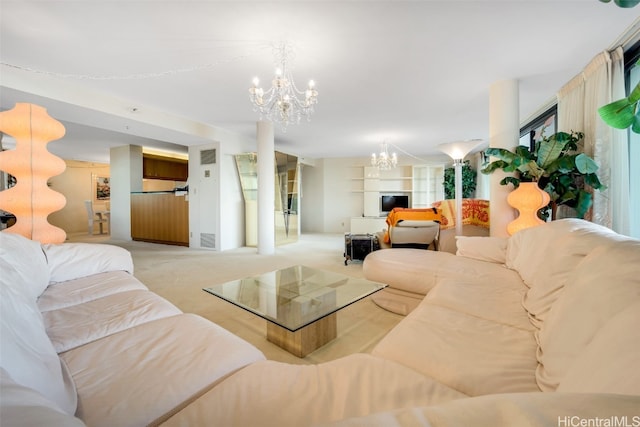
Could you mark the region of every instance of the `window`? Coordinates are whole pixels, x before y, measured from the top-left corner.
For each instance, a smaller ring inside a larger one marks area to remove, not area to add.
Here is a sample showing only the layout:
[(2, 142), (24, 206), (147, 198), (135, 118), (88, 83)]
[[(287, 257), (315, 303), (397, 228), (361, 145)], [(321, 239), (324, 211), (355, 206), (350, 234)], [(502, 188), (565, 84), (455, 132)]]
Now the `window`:
[[(631, 214), (629, 219), (630, 231), (630, 235), (636, 238), (640, 238), (640, 200), (640, 135), (629, 131), (629, 170), (630, 174), (629, 179), (629, 201)], [(625, 53), (625, 79), (627, 87), (627, 95), (640, 81), (640, 66), (636, 64), (640, 57), (640, 43), (637, 43)]]
[(543, 130), (546, 137), (556, 133), (557, 127), (556, 120), (557, 110), (557, 106), (555, 105), (546, 111), (520, 129), (520, 145), (528, 147), (531, 152), (535, 149), (535, 143), (541, 139)]

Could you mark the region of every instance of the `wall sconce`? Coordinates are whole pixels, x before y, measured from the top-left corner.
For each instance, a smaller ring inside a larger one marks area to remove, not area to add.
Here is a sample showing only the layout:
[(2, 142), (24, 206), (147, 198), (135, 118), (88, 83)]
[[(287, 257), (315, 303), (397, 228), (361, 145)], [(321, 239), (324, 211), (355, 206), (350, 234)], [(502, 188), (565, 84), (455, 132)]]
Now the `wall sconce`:
[(523, 229), (544, 224), (544, 221), (537, 217), (538, 210), (547, 205), (550, 201), (550, 197), (548, 193), (538, 187), (538, 182), (520, 182), (518, 188), (508, 194), (507, 200), (508, 204), (519, 211), (519, 216), (513, 221), (508, 224), (507, 228), (507, 232), (511, 235)]
[(438, 149), (448, 155), (454, 160), (455, 176), (455, 191), (456, 213), (455, 226), (456, 224), (456, 236), (462, 236), (462, 222), (463, 218), (462, 211), (462, 164), (465, 156), (473, 150), (483, 144), (485, 141), (478, 139), (472, 139), (474, 140), (459, 141), (441, 144), (438, 145)]
[(42, 243), (62, 243), (66, 238), (65, 231), (48, 223), (47, 218), (50, 213), (60, 210), (65, 206), (66, 200), (64, 196), (48, 187), (47, 182), (48, 178), (61, 174), (67, 166), (63, 160), (47, 151), (46, 144), (51, 141), (59, 139), (65, 135), (65, 128), (60, 122), (49, 116), (45, 108), (34, 104), (24, 103), (17, 103), (14, 108), (0, 113), (0, 130), (16, 140), (16, 148), (0, 152), (0, 169), (16, 177), (16, 185), (6, 190), (0, 192), (0, 208), (15, 215), (17, 223), (3, 231), (19, 234)]

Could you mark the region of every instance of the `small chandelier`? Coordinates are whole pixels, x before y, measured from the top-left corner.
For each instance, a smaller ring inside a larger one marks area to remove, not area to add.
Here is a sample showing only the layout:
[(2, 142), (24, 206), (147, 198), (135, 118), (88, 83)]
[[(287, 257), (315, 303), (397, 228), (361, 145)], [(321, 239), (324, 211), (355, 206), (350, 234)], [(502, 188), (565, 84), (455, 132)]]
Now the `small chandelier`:
[(381, 170), (387, 170), (396, 167), (397, 163), (397, 156), (395, 152), (391, 155), (389, 155), (387, 142), (386, 141), (381, 144), (381, 148), (380, 152), (378, 156), (374, 153), (372, 154), (371, 161), (371, 166), (377, 166)]
[(254, 110), (260, 113), (261, 117), (265, 117), (272, 122), (278, 122), (284, 132), (290, 123), (299, 124), (303, 116), (310, 120), (310, 116), (314, 111), (314, 106), (317, 102), (317, 92), (314, 81), (310, 79), (307, 90), (302, 91), (297, 88), (293, 79), (289, 61), (293, 56), (293, 49), (290, 44), (285, 43), (274, 47), (274, 52), (276, 67), (275, 74), (271, 88), (266, 91), (260, 87), (258, 77), (254, 78), (249, 91)]

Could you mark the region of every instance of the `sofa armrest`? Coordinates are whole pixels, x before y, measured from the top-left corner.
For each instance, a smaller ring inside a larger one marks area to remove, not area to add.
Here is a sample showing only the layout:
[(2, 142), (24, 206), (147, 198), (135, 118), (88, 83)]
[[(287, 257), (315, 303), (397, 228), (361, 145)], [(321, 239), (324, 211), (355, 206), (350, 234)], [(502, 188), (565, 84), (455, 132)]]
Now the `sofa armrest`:
[(133, 274), (133, 262), (130, 252), (120, 247), (106, 244), (86, 243), (64, 243), (60, 244), (48, 244), (43, 246), (50, 272), (50, 283), (66, 281), (105, 272), (123, 270)]
[(497, 237), (471, 236), (456, 236), (456, 247), (457, 245), (456, 255), (488, 262), (503, 264), (506, 263), (507, 238)]
[(3, 425), (18, 427), (29, 427), (38, 425), (52, 427), (85, 427), (85, 424), (79, 419), (62, 411), (55, 403), (49, 400), (37, 391), (15, 382), (2, 367), (0, 369), (0, 417)]

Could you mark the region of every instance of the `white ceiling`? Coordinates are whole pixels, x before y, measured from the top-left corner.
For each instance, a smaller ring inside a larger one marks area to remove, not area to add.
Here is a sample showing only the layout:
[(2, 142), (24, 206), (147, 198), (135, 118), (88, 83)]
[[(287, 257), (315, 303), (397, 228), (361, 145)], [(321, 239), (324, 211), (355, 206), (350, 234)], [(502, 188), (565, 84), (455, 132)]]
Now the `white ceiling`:
[(32, 102), (45, 106), (51, 115), (65, 123), (68, 135), (48, 147), (61, 157), (108, 162), (109, 146), (130, 143), (184, 152), (187, 145), (202, 144), (227, 130), (254, 140), (257, 115), (248, 101), (248, 88), (254, 75), (269, 83), (273, 72), (272, 44), (285, 40), (297, 45), (293, 73), (299, 87), (314, 78), (320, 99), (310, 122), (291, 126), (285, 134), (276, 128), (276, 149), (309, 158), (368, 156), (385, 137), (399, 151), (401, 162), (406, 153), (421, 158), (439, 154), (436, 145), (451, 141), (489, 137), (489, 91), (492, 84), (509, 78), (520, 81), (520, 116), (523, 121), (551, 101), (560, 87), (580, 71), (597, 53), (610, 47), (639, 19), (640, 7), (624, 9), (595, 0), (568, 0), (278, 1), (258, 1), (0, 0), (0, 108), (11, 109), (16, 102)]

